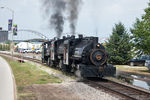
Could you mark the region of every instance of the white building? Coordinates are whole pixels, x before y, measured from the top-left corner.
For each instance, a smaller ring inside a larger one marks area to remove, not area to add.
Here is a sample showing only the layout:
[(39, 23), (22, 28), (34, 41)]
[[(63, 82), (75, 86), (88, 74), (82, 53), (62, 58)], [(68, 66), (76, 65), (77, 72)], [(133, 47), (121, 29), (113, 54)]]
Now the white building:
[(21, 42), (16, 45), (19, 49), (32, 49), (33, 45), (32, 43), (26, 42)]
[(19, 49), (33, 49), (31, 50), (36, 49), (40, 49), (42, 44), (40, 43), (33, 43), (25, 42), (21, 42), (16, 45)]

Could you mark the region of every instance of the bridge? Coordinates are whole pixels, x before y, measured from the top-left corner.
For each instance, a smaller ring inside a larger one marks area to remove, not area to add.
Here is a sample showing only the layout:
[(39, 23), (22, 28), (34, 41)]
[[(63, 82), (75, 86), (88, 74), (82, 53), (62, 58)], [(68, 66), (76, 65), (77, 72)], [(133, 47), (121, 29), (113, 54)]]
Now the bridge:
[[(48, 37), (42, 33), (39, 32), (34, 30), (26, 29), (19, 29), (18, 32), (17, 36), (13, 36), (14, 43), (15, 42), (24, 42), (22, 41), (31, 42), (43, 42), (48, 41)], [(10, 35), (9, 36), (10, 41), (12, 39)]]

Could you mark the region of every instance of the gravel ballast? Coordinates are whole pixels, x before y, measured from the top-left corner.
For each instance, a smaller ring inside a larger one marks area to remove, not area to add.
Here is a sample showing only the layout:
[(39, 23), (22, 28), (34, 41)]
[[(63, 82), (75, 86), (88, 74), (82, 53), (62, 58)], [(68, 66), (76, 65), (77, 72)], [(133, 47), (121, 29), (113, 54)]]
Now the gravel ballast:
[(32, 87), (26, 89), (29, 89), (27, 90), (31, 89), (31, 90), (34, 94), (36, 98), (36, 100), (119, 100), (118, 98), (111, 96), (111, 95), (100, 90), (98, 90), (83, 83), (79, 82), (63, 82), (65, 83), (58, 84), (54, 84), (38, 85), (32, 85)]

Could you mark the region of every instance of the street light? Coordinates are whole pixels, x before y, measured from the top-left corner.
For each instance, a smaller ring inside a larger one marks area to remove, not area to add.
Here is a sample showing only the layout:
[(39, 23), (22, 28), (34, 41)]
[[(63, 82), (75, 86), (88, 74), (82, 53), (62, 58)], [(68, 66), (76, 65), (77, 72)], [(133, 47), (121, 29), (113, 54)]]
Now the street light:
[(12, 37), (11, 49), (13, 49), (11, 51), (12, 57), (13, 59), (13, 55), (14, 49), (13, 51), (14, 46), (12, 45), (14, 45), (13, 40), (13, 30), (14, 18), (14, 10), (11, 9), (7, 7), (0, 7), (1, 9), (5, 9), (9, 10), (12, 14), (12, 25), (11, 29)]
[(2, 9), (6, 9), (10, 11), (11, 11), (12, 15), (12, 22), (14, 19), (14, 10), (11, 9), (7, 7), (0, 7)]

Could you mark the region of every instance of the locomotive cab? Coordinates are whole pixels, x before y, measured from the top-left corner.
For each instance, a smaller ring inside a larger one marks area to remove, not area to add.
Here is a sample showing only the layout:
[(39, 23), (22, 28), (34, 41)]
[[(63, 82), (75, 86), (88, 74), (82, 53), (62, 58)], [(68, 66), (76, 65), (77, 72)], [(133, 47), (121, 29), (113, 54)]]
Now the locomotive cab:
[(49, 57), (50, 57), (50, 52), (49, 54), (50, 49), (51, 41), (47, 41), (49, 42), (46, 42), (42, 44), (42, 63), (43, 63), (47, 62)]

